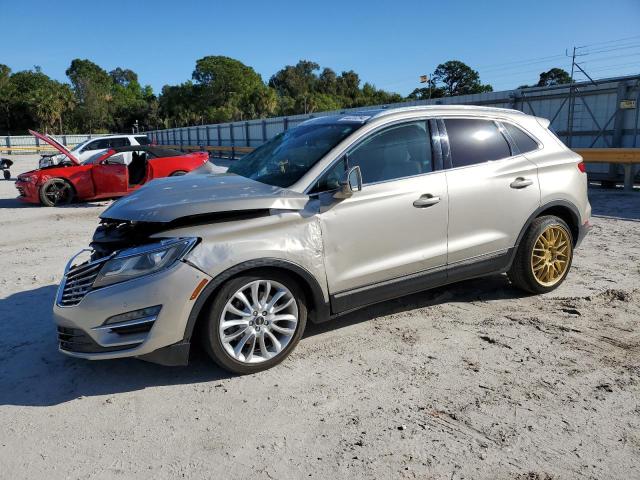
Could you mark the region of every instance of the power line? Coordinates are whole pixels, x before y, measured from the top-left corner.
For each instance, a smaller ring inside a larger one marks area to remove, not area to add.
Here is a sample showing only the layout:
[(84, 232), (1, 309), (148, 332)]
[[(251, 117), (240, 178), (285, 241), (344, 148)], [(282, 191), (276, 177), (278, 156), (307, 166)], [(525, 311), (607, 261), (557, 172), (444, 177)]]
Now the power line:
[(598, 50), (590, 51), (583, 53), (580, 54), (580, 56), (595, 54), (602, 53), (606, 53), (606, 52), (622, 50), (630, 48), (636, 48), (640, 47), (640, 43), (634, 43), (636, 44), (632, 44), (621, 46)]
[(621, 67), (633, 67), (639, 65), (640, 65), (640, 62), (634, 62), (630, 63), (627, 62), (623, 63), (614, 65), (610, 65), (598, 68), (592, 69), (588, 69), (588, 73), (593, 72), (595, 72), (611, 70), (616, 69), (623, 70), (625, 69)]
[(500, 63), (496, 64), (480, 66), (474, 68), (478, 70), (480, 69), (487, 70), (497, 68), (508, 65), (521, 64), (527, 64), (539, 61), (544, 61), (546, 60), (565, 57), (565, 54), (560, 54), (544, 57), (540, 57), (527, 59), (523, 59), (514, 61)]
[(636, 56), (640, 55), (640, 51), (638, 52), (630, 53), (628, 54), (611, 56), (607, 56), (591, 59), (592, 58), (588, 58), (585, 60), (580, 62), (576, 62), (581, 65), (600, 62), (618, 58), (627, 58)]
[(627, 37), (615, 40), (611, 40), (602, 42), (597, 42), (590, 44), (585, 45), (575, 48), (578, 49), (586, 48), (597, 45), (602, 45), (620, 42), (638, 38), (640, 38), (640, 35), (636, 35), (628, 37)]
[[(550, 60), (546, 59), (544, 60), (527, 62), (519, 65), (509, 66), (506, 65), (502, 67), (496, 67), (489, 69), (483, 68), (482, 71), (485, 72), (492, 72), (500, 70), (508, 70), (511, 68), (515, 68), (522, 67), (530, 65), (546, 63), (551, 63)], [(560, 55), (556, 57), (553, 58), (565, 58), (565, 55)]]

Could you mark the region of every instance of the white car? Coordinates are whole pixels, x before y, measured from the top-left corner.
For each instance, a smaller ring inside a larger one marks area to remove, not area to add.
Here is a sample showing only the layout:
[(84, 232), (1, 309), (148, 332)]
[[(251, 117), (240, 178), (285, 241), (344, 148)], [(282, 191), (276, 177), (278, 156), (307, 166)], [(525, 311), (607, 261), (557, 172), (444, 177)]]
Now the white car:
[[(151, 145), (149, 138), (145, 135), (108, 135), (110, 136), (95, 137), (87, 140), (74, 146), (69, 152), (81, 163), (91, 158), (112, 148), (141, 145)], [(61, 154), (43, 156), (40, 162), (40, 168), (58, 165), (64, 162), (66, 155), (61, 153)], [(42, 135), (37, 132), (30, 132), (41, 139)]]

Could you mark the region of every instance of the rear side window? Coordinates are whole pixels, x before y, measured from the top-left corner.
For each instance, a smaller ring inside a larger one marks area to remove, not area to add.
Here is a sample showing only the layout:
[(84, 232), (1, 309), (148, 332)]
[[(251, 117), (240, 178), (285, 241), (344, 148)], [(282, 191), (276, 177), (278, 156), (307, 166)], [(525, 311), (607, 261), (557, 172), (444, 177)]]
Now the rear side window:
[(148, 137), (144, 136), (136, 136), (135, 138), (139, 145), (150, 145), (151, 143), (151, 142)]
[(537, 142), (527, 134), (519, 128), (509, 123), (503, 123), (503, 125), (515, 143), (518, 149), (519, 153), (526, 153), (532, 151), (537, 150), (539, 146)]
[(128, 138), (124, 137), (125, 138), (113, 138), (110, 140), (110, 144), (111, 148), (116, 148), (120, 147), (129, 146), (130, 142)]
[(449, 141), (453, 168), (466, 166), (509, 157), (511, 153), (509, 145), (495, 123), (491, 120), (473, 119), (446, 119), (445, 124)]

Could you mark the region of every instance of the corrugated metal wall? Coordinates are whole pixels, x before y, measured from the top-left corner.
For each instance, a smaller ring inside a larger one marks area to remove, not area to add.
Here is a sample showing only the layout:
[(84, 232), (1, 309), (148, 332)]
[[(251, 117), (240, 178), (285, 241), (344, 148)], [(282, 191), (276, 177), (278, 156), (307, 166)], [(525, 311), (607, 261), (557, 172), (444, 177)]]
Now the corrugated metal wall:
[[(338, 111), (322, 112), (284, 117), (152, 131), (146, 133), (160, 144), (183, 146), (245, 146), (256, 147), (281, 132), (297, 125), (306, 119), (351, 111), (362, 111), (384, 107), (389, 108), (406, 106), (447, 104), (480, 105), (515, 109), (552, 120), (551, 128), (568, 145), (574, 148), (605, 147), (640, 147), (640, 139), (638, 135), (638, 108), (640, 89), (640, 76), (632, 76), (619, 79), (599, 80), (594, 83), (577, 83), (571, 93), (568, 86), (561, 86), (504, 91), (392, 104), (384, 106), (380, 105)], [(636, 108), (620, 109), (621, 100), (636, 100)]]

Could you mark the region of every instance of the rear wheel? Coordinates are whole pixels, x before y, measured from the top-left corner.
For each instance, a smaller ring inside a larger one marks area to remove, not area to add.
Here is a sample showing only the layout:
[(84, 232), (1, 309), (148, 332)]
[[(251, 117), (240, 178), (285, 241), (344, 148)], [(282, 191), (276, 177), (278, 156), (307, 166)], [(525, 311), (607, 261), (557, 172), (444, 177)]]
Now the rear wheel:
[(181, 176), (186, 175), (187, 172), (182, 170), (178, 170), (180, 171), (176, 171), (170, 174), (170, 176)]
[(573, 238), (569, 226), (560, 218), (553, 216), (543, 216), (534, 220), (521, 241), (512, 266), (508, 273), (510, 281), (517, 287), (532, 293), (543, 293), (551, 291), (558, 287), (565, 279), (571, 266), (573, 254)]
[(66, 180), (58, 178), (54, 178), (45, 182), (40, 189), (40, 199), (42, 204), (50, 207), (70, 204), (74, 197), (74, 191), (72, 186)]
[(220, 290), (211, 307), (202, 335), (205, 347), (212, 359), (222, 367), (234, 373), (243, 374), (253, 373), (267, 369), (283, 361), (297, 345), (305, 329), (307, 316), (307, 311), (304, 295), (296, 283), (287, 275), (277, 272), (264, 271), (256, 274), (238, 277), (227, 282)]

